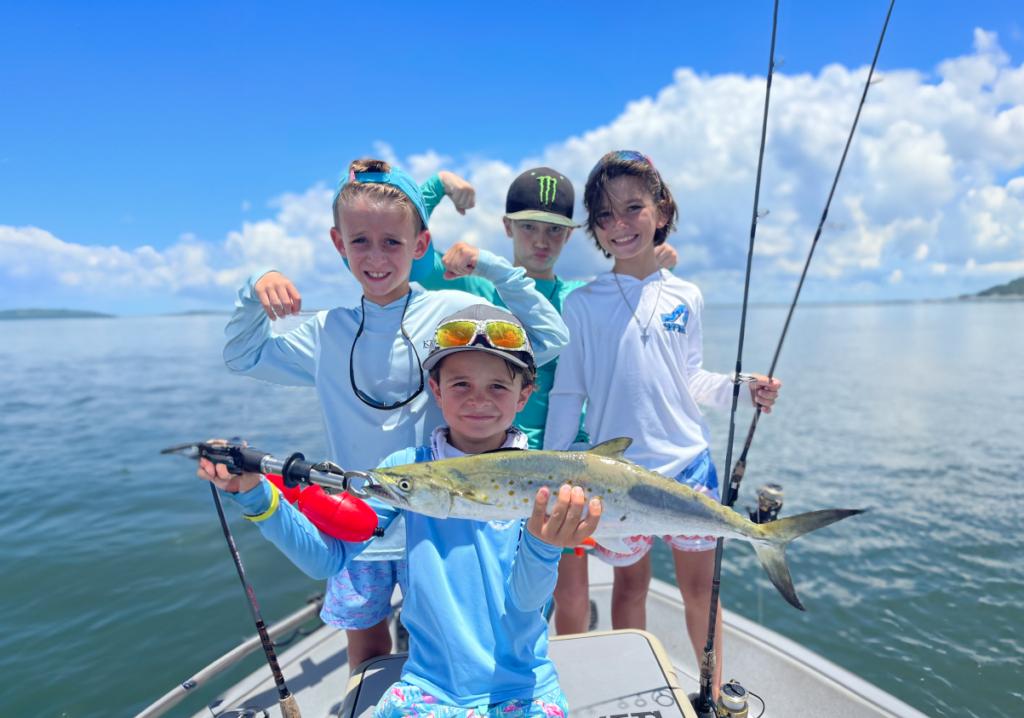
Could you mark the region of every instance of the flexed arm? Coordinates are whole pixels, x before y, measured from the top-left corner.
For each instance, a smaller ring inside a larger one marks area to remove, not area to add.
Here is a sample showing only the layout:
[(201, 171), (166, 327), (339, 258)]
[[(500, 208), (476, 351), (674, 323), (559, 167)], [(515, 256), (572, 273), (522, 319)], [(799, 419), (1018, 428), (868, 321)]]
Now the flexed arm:
[(450, 279), (470, 275), (490, 281), (508, 310), (521, 320), (533, 344), (536, 364), (540, 366), (558, 356), (569, 342), (569, 335), (561, 316), (551, 303), (536, 290), (534, 280), (526, 277), (526, 269), (513, 267), (507, 260), (463, 242), (457, 242), (444, 256), (442, 260), (446, 269), (445, 278)]
[(271, 323), (275, 318), (300, 313), (301, 297), (290, 281), (278, 272), (270, 270), (256, 273), (239, 289), (235, 312), (225, 329), (227, 340), (223, 353), (225, 363), (231, 371), (278, 384), (306, 386), (315, 384), (315, 353), (322, 317), (318, 315), (284, 336), (274, 336)]

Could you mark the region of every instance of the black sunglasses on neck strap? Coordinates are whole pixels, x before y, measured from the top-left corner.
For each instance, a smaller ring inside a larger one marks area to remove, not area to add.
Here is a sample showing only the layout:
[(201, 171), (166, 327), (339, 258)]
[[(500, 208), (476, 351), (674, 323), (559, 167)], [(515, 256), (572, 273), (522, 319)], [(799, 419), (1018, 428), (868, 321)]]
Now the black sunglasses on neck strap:
[(364, 329), (366, 312), (365, 311), (365, 297), (361, 298), (362, 319), (358, 330), (353, 342), (350, 354), (350, 382), (355, 395), (366, 405), (377, 410), (388, 411), (400, 408), (407, 405), (423, 392), (425, 386), (422, 363), (414, 344), (404, 327), (404, 320), (412, 295), (412, 289), (408, 293), (400, 322), (401, 334), (410, 347), (417, 361), (419, 371), (420, 383), (418, 389), (404, 400), (390, 404), (376, 400), (357, 387), (354, 374), (354, 357), (356, 344)]

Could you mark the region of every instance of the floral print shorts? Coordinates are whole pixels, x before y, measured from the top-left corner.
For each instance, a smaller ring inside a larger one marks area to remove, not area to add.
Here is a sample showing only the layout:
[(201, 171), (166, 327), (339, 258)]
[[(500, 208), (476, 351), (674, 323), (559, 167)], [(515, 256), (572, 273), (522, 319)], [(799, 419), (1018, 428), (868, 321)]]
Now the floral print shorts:
[(444, 704), (418, 687), (400, 681), (388, 689), (375, 708), (373, 718), (567, 718), (569, 710), (565, 696), (561, 689), (557, 688), (534, 699), (514, 699), (499, 703), (471, 708), (463, 708)]

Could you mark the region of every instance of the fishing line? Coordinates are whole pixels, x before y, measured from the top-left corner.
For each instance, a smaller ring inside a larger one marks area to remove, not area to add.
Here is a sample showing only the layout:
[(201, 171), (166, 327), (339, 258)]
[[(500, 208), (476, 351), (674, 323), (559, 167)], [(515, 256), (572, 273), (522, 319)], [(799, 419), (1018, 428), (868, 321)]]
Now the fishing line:
[[(761, 136), (755, 186), (755, 191), (744, 285), (744, 289), (729, 427), (725, 467), (731, 466), (732, 448), (735, 431), (735, 419), (741, 382), (742, 358), (754, 245), (758, 218), (758, 208), (772, 79), (773, 73), (779, 0), (775, 0)], [(718, 614), (719, 592), (724, 541), (720, 536), (716, 543), (714, 569), (710, 605), (707, 642), (700, 661), (700, 690), (698, 695), (691, 698), (694, 709), (699, 716), (714, 716), (717, 712), (713, 696), (713, 683), (716, 659), (714, 646)], [(722, 490), (722, 503), (728, 506), (727, 500), (731, 493), (726, 490)]]
[[(769, 378), (773, 377), (777, 364), (814, 252), (827, 218), (829, 210), (859, 119), (873, 75), (895, 0), (891, 0), (887, 15), (853, 123), (818, 226), (809, 251), (772, 360), (768, 374)], [(745, 472), (748, 453), (763, 409), (759, 403), (756, 410), (747, 435), (742, 452), (731, 474), (727, 491), (728, 501), (723, 497), (723, 504), (732, 505), (738, 497), (739, 487)], [(732, 434), (732, 426), (730, 423), (729, 448), (731, 452)], [(741, 347), (742, 345), (742, 323), (741, 325)], [(730, 466), (727, 459), (726, 467)]]
[(289, 690), (279, 666), (273, 644), (261, 616), (253, 591), (246, 578), (244, 569), (223, 509), (222, 503), (216, 487), (211, 481), (210, 486), (223, 531), (251, 610), (261, 642), (279, 694), (279, 706), (283, 718), (301, 718), (300, 712), (294, 697)]

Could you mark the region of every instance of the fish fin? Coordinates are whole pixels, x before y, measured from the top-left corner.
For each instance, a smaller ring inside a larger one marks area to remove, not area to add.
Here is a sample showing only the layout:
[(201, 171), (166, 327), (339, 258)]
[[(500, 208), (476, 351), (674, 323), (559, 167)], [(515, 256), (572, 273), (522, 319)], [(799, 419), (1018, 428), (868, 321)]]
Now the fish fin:
[(623, 541), (623, 537), (604, 537), (592, 539), (597, 545), (613, 553), (624, 555), (630, 555), (633, 550)]
[(633, 442), (632, 438), (622, 437), (603, 442), (589, 449), (586, 453), (627, 462), (629, 460), (624, 458), (623, 454)]
[(845, 518), (862, 513), (863, 510), (833, 509), (804, 513), (758, 526), (763, 538), (753, 543), (757, 556), (773, 584), (783, 597), (792, 605), (800, 610), (805, 610), (797, 595), (785, 557), (786, 546), (792, 540), (800, 536), (830, 525)]

